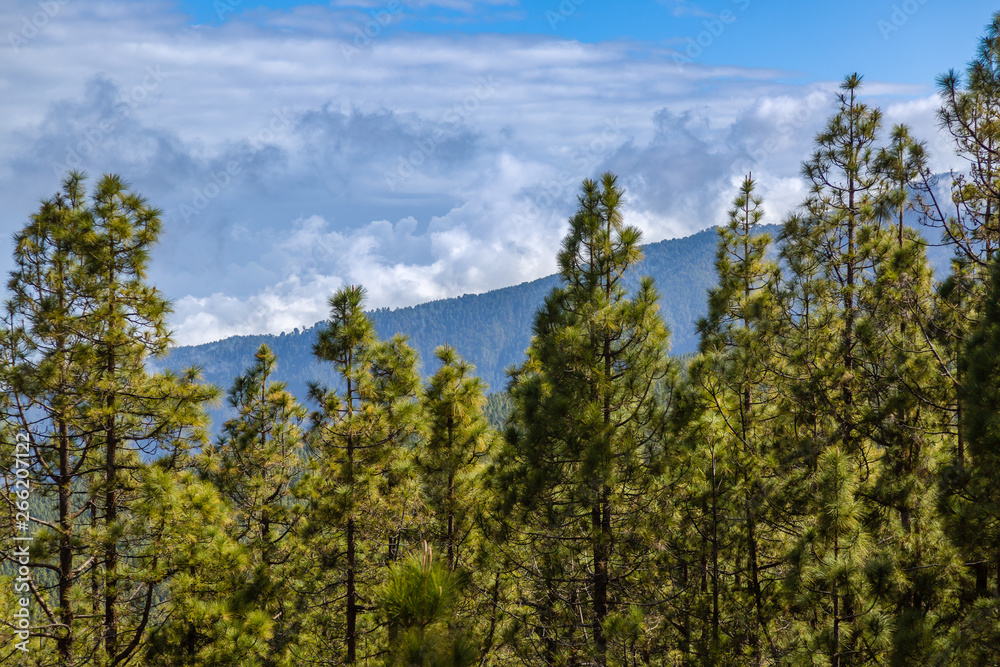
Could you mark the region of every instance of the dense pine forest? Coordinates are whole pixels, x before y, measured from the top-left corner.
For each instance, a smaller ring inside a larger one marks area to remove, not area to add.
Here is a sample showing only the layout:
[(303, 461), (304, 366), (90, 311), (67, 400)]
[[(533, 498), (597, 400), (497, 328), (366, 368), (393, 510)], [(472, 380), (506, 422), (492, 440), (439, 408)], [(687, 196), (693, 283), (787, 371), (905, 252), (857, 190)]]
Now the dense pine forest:
[[(265, 344), (225, 388), (202, 382), (199, 369), (158, 372), (155, 360), (167, 352), (169, 303), (145, 278), (151, 252), (161, 232), (160, 212), (118, 176), (70, 173), (17, 234), (0, 339), (4, 564), (0, 574), (0, 663), (39, 666), (582, 665), (1000, 665), (1000, 257), (1000, 14), (996, 15), (968, 69), (941, 76), (939, 120), (968, 168), (941, 180), (930, 171), (925, 147), (905, 126), (885, 127), (879, 109), (864, 103), (862, 76), (847, 76), (802, 171), (809, 194), (784, 221), (769, 220), (752, 174), (733, 192), (728, 224), (719, 228), (714, 278), (694, 355), (673, 356), (656, 283), (631, 271), (642, 260), (641, 233), (626, 220), (624, 190), (611, 172), (583, 183), (557, 258), (560, 271), (533, 315), (530, 344), (487, 405), (486, 385), (458, 345), (440, 345), (421, 360), (405, 336), (380, 336), (361, 285), (330, 296), (329, 319), (316, 330), (311, 352), (325, 371), (298, 397), (274, 376), (282, 360)], [(927, 247), (942, 244), (951, 256), (947, 273), (931, 272)], [(207, 410), (221, 399), (233, 415), (212, 432)]]

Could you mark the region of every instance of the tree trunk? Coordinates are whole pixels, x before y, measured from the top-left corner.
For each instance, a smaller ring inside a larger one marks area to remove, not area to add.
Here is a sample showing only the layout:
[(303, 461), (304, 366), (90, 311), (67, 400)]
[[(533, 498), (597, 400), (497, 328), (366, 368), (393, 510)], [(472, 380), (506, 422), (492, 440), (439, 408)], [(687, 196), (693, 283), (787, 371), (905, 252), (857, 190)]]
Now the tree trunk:
[[(451, 468), (451, 463), (449, 460), (447, 501), (448, 513), (447, 536), (447, 552), (448, 566), (450, 571), (454, 571), (456, 566), (455, 543), (455, 521), (454, 498), (454, 472)], [(454, 457), (453, 446), (454, 448), (453, 435), (453, 431), (454, 427), (453, 418), (449, 415), (447, 420), (448, 442), (448, 452)]]
[(608, 551), (609, 546), (606, 539), (610, 532), (610, 505), (608, 501), (609, 491), (608, 486), (603, 486), (601, 492), (600, 501), (592, 509), (592, 527), (594, 532), (593, 551), (594, 566), (593, 581), (594, 598), (593, 602), (594, 616), (592, 627), (596, 652), (596, 664), (603, 666), (606, 662), (607, 641), (602, 626), (608, 612)]
[[(105, 406), (108, 412), (105, 424), (105, 477), (106, 481), (105, 498), (105, 529), (109, 531), (105, 545), (105, 602), (104, 616), (105, 648), (108, 659), (112, 661), (116, 660), (118, 649), (118, 580), (117, 568), (118, 562), (117, 541), (113, 534), (117, 520), (118, 487), (117, 472), (117, 459), (118, 437), (116, 419), (117, 410), (114, 381), (117, 370), (115, 360), (115, 340), (107, 340), (107, 347), (106, 381), (112, 385), (105, 400)], [(113, 269), (109, 269), (109, 287), (111, 291), (107, 315), (112, 326), (114, 326), (116, 276)], [(110, 249), (113, 264), (114, 247)]]
[[(61, 664), (70, 667), (74, 665), (74, 613), (71, 600), (74, 583), (73, 560), (72, 472), (71, 461), (71, 443), (64, 415), (60, 414), (58, 421), (58, 476), (57, 480), (59, 531), (58, 549), (59, 553), (58, 592), (60, 623), (65, 626), (57, 641), (57, 648)], [(63, 261), (57, 260), (59, 315), (66, 311), (66, 289)], [(65, 334), (60, 332), (56, 345), (60, 368), (60, 385), (65, 381), (67, 360)]]
[(71, 598), (74, 577), (72, 544), (73, 538), (72, 509), (71, 503), (72, 493), (72, 480), (70, 462), (70, 443), (65, 422), (60, 420), (58, 428), (59, 434), (59, 467), (58, 488), (59, 536), (59, 560), (58, 591), (60, 622), (65, 626), (57, 641), (60, 664), (70, 667), (74, 664), (73, 642), (74, 634), (74, 616)]
[(356, 630), (357, 608), (357, 597), (355, 577), (355, 523), (352, 516), (347, 522), (347, 611), (346, 615), (347, 625), (346, 633), (347, 651), (347, 664), (353, 664), (356, 660)]
[(715, 453), (713, 449), (712, 460), (712, 574), (711, 578), (712, 594), (712, 645), (714, 651), (719, 645), (720, 624), (719, 609), (719, 559), (718, 526), (717, 470)]
[[(346, 663), (353, 664), (356, 660), (356, 633), (357, 613), (356, 568), (355, 535), (356, 527), (352, 507), (349, 511), (347, 526), (347, 569), (346, 636), (347, 652)], [(347, 481), (351, 490), (352, 504), (354, 499), (354, 443), (353, 434), (349, 434), (347, 440)], [(348, 377), (347, 384), (347, 408), (349, 419), (353, 414), (353, 405), (352, 382)], [(349, 356), (349, 365), (354, 360)]]

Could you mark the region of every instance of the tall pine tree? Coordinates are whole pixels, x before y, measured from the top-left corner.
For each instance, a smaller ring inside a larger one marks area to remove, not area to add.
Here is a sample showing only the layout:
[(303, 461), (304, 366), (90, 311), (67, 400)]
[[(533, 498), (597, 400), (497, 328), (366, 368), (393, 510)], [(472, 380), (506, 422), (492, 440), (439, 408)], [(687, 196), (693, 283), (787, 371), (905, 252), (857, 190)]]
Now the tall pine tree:
[(678, 411), (681, 427), (691, 438), (689, 466), (705, 468), (700, 476), (706, 486), (700, 499), (705, 514), (700, 523), (711, 566), (710, 646), (702, 650), (715, 656), (761, 664), (765, 654), (776, 655), (769, 628), (775, 591), (763, 574), (779, 560), (768, 510), (772, 502), (768, 498), (777, 468), (768, 447), (773, 385), (766, 318), (774, 315), (773, 297), (777, 279), (777, 266), (767, 258), (770, 237), (755, 232), (763, 215), (762, 200), (755, 193), (755, 182), (747, 175), (729, 213), (729, 225), (720, 228), (716, 267), (719, 284), (709, 292), (709, 313), (699, 324), (702, 353), (688, 366), (691, 389), (687, 408)]
[(489, 453), (490, 433), (482, 411), (485, 404), (484, 383), (472, 374), (475, 367), (459, 358), (454, 348), (444, 345), (434, 351), (441, 365), (423, 392), (423, 406), (428, 420), (426, 436), (418, 452), (417, 462), (432, 523), (430, 536), (445, 552), (447, 568), (454, 571), (459, 561), (459, 550), (472, 528), (473, 493), (477, 473), (481, 470), (484, 457)]
[(48, 581), (33, 588), (33, 596), (52, 628), (45, 633), (54, 638), (58, 663), (123, 664), (140, 653), (150, 628), (157, 622), (153, 594), (169, 575), (161, 568), (163, 555), (152, 548), (168, 529), (136, 511), (150, 477), (165, 469), (173, 474), (186, 463), (185, 451), (204, 441), (205, 414), (202, 405), (216, 394), (213, 388), (197, 385), (197, 372), (148, 374), (145, 364), (149, 357), (162, 353), (170, 342), (164, 322), (170, 305), (145, 279), (149, 252), (159, 235), (159, 213), (115, 175), (102, 177), (88, 199), (81, 174), (69, 174), (60, 194), (46, 203), (19, 235), (6, 322), (3, 381), (11, 416), (36, 442), (35, 461), (43, 492), (53, 491), (57, 520), (45, 523), (33, 564), (57, 573), (51, 589)]
[(289, 586), (291, 567), (289, 561), (300, 556), (296, 543), (296, 528), (301, 509), (292, 497), (291, 486), (303, 471), (304, 434), (301, 427), (307, 412), (286, 389), (284, 383), (272, 381), (277, 365), (276, 356), (265, 344), (256, 351), (254, 364), (234, 380), (228, 400), (236, 415), (224, 423), (221, 435), (215, 445), (204, 450), (198, 464), (204, 475), (231, 504), (233, 512), (233, 538), (248, 549), (250, 561), (242, 594), (244, 606), (263, 611), (276, 622), (264, 659), (266, 665), (280, 664), (294, 638), (290, 622), (295, 613), (293, 590)]
[(332, 662), (356, 663), (360, 639), (368, 645), (370, 654), (378, 650), (380, 640), (366, 610), (372, 608), (374, 591), (384, 567), (398, 558), (402, 542), (415, 521), (416, 492), (407, 466), (418, 417), (416, 355), (401, 336), (388, 341), (378, 341), (372, 322), (363, 312), (364, 290), (360, 286), (341, 289), (330, 299), (331, 313), (327, 326), (320, 331), (313, 351), (319, 359), (333, 364), (340, 384), (336, 389), (313, 385), (310, 394), (320, 407), (313, 413), (310, 437), (311, 463), (298, 492), (307, 501), (305, 530), (310, 546), (321, 555), (317, 567), (307, 574), (311, 583), (304, 594), (315, 598), (314, 631), (318, 650)]
[(653, 518), (649, 510), (656, 494), (657, 467), (662, 460), (662, 385), (671, 373), (667, 352), (668, 331), (658, 313), (658, 297), (650, 279), (645, 277), (629, 292), (625, 273), (641, 259), (640, 232), (622, 222), (623, 192), (610, 172), (598, 182), (586, 180), (559, 257), (561, 285), (550, 294), (537, 315), (528, 362), (513, 375), (511, 388), (515, 409), (505, 443), (494, 468), (494, 488), (502, 500), (495, 511), (523, 548), (517, 571), (527, 584), (524, 603), (537, 614), (537, 650), (545, 664), (555, 664), (573, 654), (605, 666), (616, 638), (607, 634), (613, 620), (634, 610), (643, 615), (649, 607), (642, 606), (643, 574), (650, 572)]

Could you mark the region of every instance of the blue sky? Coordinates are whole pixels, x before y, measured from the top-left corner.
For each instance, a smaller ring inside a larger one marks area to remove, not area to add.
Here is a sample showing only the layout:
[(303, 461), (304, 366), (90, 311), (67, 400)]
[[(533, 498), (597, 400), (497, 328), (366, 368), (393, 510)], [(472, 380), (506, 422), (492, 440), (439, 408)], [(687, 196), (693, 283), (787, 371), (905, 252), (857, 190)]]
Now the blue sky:
[[(629, 220), (651, 241), (685, 235), (721, 222), (743, 174), (753, 169), (770, 222), (777, 222), (804, 197), (798, 168), (833, 107), (838, 82), (854, 70), (865, 75), (864, 100), (883, 109), (887, 125), (906, 122), (927, 143), (937, 170), (959, 167), (936, 123), (935, 78), (947, 69), (965, 67), (994, 9), (985, 3), (908, 0), (798, 4), (745, 0), (667, 0), (613, 4), (596, 0), (342, 0), (321, 4), (244, 0), (7, 0), (0, 9), (0, 228), (7, 239), (55, 189), (67, 168), (120, 173), (163, 211), (164, 231), (149, 275), (175, 305), (171, 323), (178, 343), (203, 342), (234, 334), (287, 331), (325, 318), (327, 297), (341, 285), (362, 283), (369, 289), (371, 307), (400, 306), (514, 284), (550, 273), (581, 180), (612, 169), (626, 186)], [(0, 272), (10, 270), (9, 249), (0, 253)]]
[[(698, 52), (698, 59), (706, 64), (783, 69), (799, 80), (837, 79), (854, 70), (876, 79), (927, 85), (942, 72), (942, 63), (964, 64), (996, 4), (982, 0), (949, 3), (936, 0), (809, 2), (781, 2), (774, 0), (653, 0), (609, 3), (596, 0), (513, 0), (490, 5), (462, 2), (402, 9), (395, 28), (435, 35), (453, 32), (474, 33), (531, 34), (598, 43), (610, 40), (629, 40), (685, 50), (685, 45), (712, 37), (711, 44)], [(289, 10), (306, 4), (292, 1), (221, 0), (222, 8), (214, 1), (185, 0), (178, 5), (192, 24), (216, 25), (231, 18), (251, 15), (258, 10)], [(329, 3), (378, 12), (389, 8), (389, 1)], [(475, 5), (474, 13), (465, 9)]]

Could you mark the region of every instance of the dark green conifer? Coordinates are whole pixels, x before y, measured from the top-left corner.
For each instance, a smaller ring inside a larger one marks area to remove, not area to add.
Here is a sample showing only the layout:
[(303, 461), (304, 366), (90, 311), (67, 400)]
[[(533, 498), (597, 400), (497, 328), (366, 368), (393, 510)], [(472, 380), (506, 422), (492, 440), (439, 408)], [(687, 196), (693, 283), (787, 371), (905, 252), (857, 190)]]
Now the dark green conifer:
[(685, 408), (677, 411), (681, 431), (686, 433), (690, 452), (684, 465), (703, 470), (698, 476), (706, 485), (693, 511), (705, 508), (695, 530), (702, 534), (709, 566), (710, 619), (705, 618), (704, 651), (718, 660), (747, 660), (761, 665), (765, 654), (776, 655), (769, 628), (775, 591), (767, 588), (763, 573), (781, 560), (769, 512), (772, 501), (767, 498), (778, 470), (769, 446), (774, 380), (771, 370), (767, 318), (774, 315), (773, 296), (777, 282), (777, 266), (767, 258), (770, 237), (755, 232), (763, 216), (762, 199), (754, 193), (755, 182), (747, 175), (730, 211), (728, 225), (720, 228), (716, 267), (719, 284), (709, 292), (709, 313), (699, 324), (702, 352), (689, 366), (690, 392)]
[(493, 471), (493, 486), (501, 501), (494, 511), (520, 549), (515, 568), (524, 583), (524, 607), (534, 615), (522, 632), (537, 635), (538, 658), (549, 665), (575, 654), (602, 666), (609, 662), (616, 638), (608, 636), (609, 621), (634, 609), (643, 615), (652, 611), (643, 605), (644, 575), (653, 571), (654, 518), (651, 512), (657, 493), (658, 466), (662, 463), (664, 384), (671, 372), (667, 352), (668, 330), (658, 314), (657, 295), (651, 280), (643, 277), (632, 291), (626, 287), (625, 272), (641, 259), (640, 232), (622, 221), (622, 190), (611, 173), (583, 183), (578, 212), (573, 217), (559, 257), (561, 284), (547, 298), (536, 318), (528, 362), (514, 373), (510, 389), (516, 409)]

